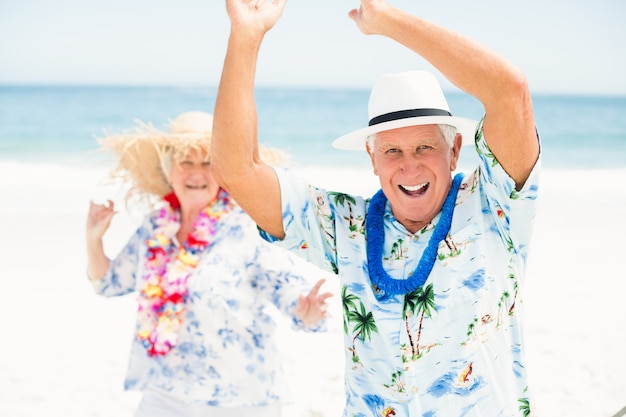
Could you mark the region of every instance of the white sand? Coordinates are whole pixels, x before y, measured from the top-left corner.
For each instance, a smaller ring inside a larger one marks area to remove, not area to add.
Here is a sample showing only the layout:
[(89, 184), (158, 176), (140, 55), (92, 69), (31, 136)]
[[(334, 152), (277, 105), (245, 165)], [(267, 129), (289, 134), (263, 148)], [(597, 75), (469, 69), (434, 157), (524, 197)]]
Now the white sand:
[[(0, 318), (0, 417), (47, 417), (132, 416), (140, 395), (121, 390), (136, 311), (133, 296), (106, 300), (95, 295), (85, 277), (83, 230), (89, 198), (104, 199), (111, 190), (96, 187), (104, 172), (99, 168), (61, 168), (53, 165), (0, 163)], [(622, 301), (626, 292), (624, 240), (626, 233), (626, 170), (607, 171), (544, 171), (542, 201), (537, 219), (526, 290), (528, 365), (536, 415), (548, 417), (611, 417), (626, 405), (626, 319)], [(327, 334), (294, 333), (282, 321), (279, 336), (294, 401), (285, 415), (339, 417), (343, 400), (343, 362), (338, 285), (332, 278), (327, 288), (334, 292), (330, 330)], [(302, 174), (313, 178), (321, 185), (339, 181), (335, 189), (371, 193), (377, 187), (369, 172), (350, 170), (342, 171), (326, 169), (315, 175), (309, 170), (301, 170)], [(105, 243), (111, 256), (121, 248), (139, 220), (122, 211), (116, 218)]]

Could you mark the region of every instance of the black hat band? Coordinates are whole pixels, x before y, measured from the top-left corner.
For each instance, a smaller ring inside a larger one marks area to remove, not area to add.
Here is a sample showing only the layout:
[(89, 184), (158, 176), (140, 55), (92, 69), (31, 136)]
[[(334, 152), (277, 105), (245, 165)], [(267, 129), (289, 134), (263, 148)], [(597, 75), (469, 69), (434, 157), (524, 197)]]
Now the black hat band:
[(413, 109), (397, 111), (388, 113), (372, 118), (369, 122), (369, 126), (371, 126), (386, 122), (402, 119), (414, 117), (435, 116), (452, 116), (450, 112), (440, 109), (431, 109), (428, 108), (424, 109)]

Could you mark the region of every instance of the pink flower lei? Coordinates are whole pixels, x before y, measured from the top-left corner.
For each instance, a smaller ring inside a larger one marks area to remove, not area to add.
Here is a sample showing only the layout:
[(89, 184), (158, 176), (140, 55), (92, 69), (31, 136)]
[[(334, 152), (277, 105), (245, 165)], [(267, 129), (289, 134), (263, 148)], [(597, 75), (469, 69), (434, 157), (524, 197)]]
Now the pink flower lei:
[(136, 335), (151, 357), (157, 355), (165, 355), (176, 345), (184, 311), (184, 305), (188, 290), (187, 283), (189, 277), (197, 265), (202, 254), (209, 245), (219, 219), (232, 208), (233, 204), (227, 192), (220, 189), (217, 199), (198, 215), (184, 245), (177, 247), (172, 240), (180, 227), (179, 202), (173, 193), (164, 197), (166, 204), (160, 209), (156, 222), (156, 228), (152, 237), (146, 241), (148, 252), (145, 264), (145, 272), (142, 278), (143, 286), (139, 294), (138, 318), (139, 328)]

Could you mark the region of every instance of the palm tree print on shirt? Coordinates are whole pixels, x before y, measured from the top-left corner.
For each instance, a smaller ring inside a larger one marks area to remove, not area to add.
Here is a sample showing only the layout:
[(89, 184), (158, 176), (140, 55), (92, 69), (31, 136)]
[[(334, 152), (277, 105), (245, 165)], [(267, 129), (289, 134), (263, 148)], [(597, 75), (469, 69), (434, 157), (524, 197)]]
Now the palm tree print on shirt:
[[(432, 282), (425, 287), (421, 287), (405, 295), (403, 309), (403, 318), (405, 322), (406, 329), (411, 351), (411, 360), (415, 360), (419, 358), (420, 354), (420, 343), (423, 321), (424, 317), (431, 317), (436, 308), (435, 301), (435, 295)], [(419, 316), (419, 321), (416, 338), (414, 341), (409, 320), (410, 315)]]
[(357, 354), (356, 341), (358, 338), (362, 342), (370, 341), (373, 333), (378, 333), (378, 329), (372, 311), (367, 311), (363, 302), (356, 295), (347, 293), (347, 287), (345, 284), (342, 289), (342, 300), (344, 315), (344, 329), (347, 335), (350, 330), (350, 325), (353, 325), (352, 330), (353, 335), (352, 340), (352, 354), (353, 362), (358, 363), (360, 360)]
[(399, 260), (403, 258), (404, 256), (404, 250), (403, 246), (404, 240), (400, 238), (392, 244), (391, 250), (391, 254), (394, 260)]
[(349, 315), (350, 311), (357, 309), (356, 301), (360, 301), (356, 295), (347, 292), (347, 285), (342, 286), (342, 292), (341, 296), (343, 311), (343, 320), (344, 330), (345, 334), (348, 334), (349, 328), (348, 329), (349, 323)]
[(519, 409), (523, 415), (523, 417), (529, 417), (531, 413), (530, 403), (529, 402), (528, 398), (522, 398), (518, 399), (519, 404), (520, 402)]
[(354, 237), (358, 234), (365, 234), (364, 222), (364, 218), (362, 215), (354, 216), (353, 214), (352, 207), (356, 204), (356, 200), (351, 196), (347, 194), (338, 192), (328, 192), (329, 197), (333, 199), (335, 205), (338, 206), (345, 207), (347, 202), (348, 211), (349, 215), (343, 217), (348, 223), (348, 229), (351, 233), (351, 237)]

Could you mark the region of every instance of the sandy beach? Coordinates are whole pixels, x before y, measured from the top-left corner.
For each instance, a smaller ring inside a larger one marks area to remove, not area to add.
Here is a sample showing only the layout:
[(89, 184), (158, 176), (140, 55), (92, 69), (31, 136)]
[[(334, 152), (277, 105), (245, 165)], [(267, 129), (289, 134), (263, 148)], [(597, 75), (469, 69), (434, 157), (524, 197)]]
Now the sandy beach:
[[(54, 165), (0, 162), (0, 249), (1, 315), (3, 322), (0, 333), (0, 417), (131, 417), (140, 395), (122, 390), (135, 317), (135, 300), (133, 295), (110, 300), (96, 296), (86, 278), (83, 239), (88, 200), (114, 197), (120, 210), (105, 240), (107, 253), (114, 257), (141, 218), (123, 210), (122, 203), (109, 188), (97, 185), (105, 174), (101, 167), (62, 167)], [(626, 319), (623, 306), (626, 283), (624, 268), (623, 240), (626, 235), (626, 169), (575, 171), (544, 170), (541, 199), (530, 256), (524, 299), (526, 310), (527, 363), (536, 417), (611, 417), (626, 405)], [(285, 416), (310, 417), (340, 417), (343, 400), (343, 362), (338, 281), (330, 277), (326, 287), (337, 295), (332, 298), (329, 331), (323, 335), (291, 332), (287, 322), (280, 321), (279, 339), (294, 402), (286, 407)], [(370, 195), (377, 188), (375, 178), (368, 171), (324, 169), (320, 172), (300, 168), (299, 173), (321, 185), (338, 184), (332, 188)]]

